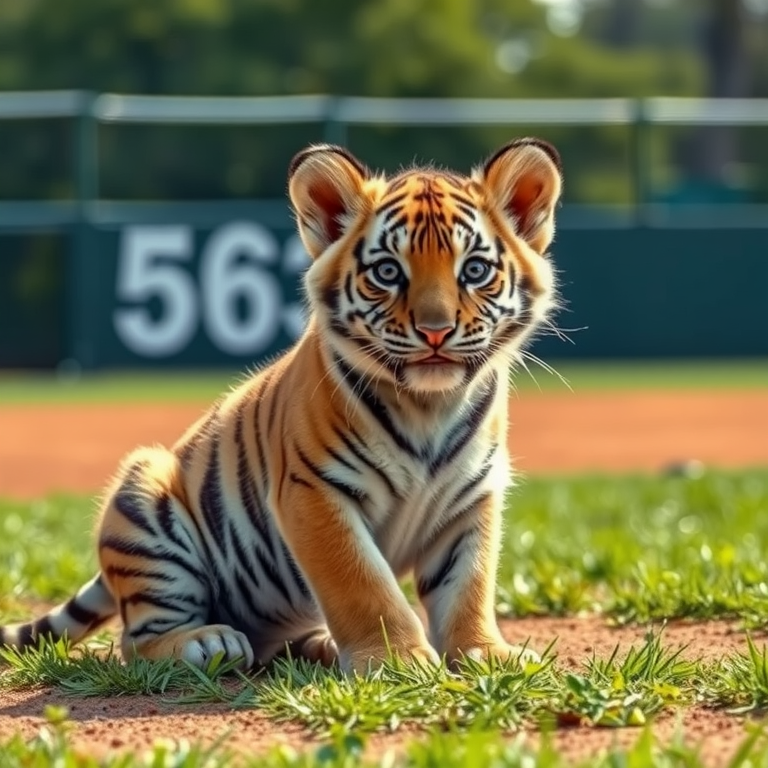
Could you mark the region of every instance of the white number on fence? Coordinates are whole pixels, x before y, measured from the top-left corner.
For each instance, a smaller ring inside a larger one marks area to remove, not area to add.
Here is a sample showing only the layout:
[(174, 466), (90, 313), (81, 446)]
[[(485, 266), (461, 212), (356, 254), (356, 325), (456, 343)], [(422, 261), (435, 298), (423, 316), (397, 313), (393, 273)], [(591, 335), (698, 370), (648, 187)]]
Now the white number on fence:
[[(180, 265), (192, 257), (192, 229), (184, 226), (142, 226), (125, 228), (119, 259), (117, 281), (117, 299), (123, 302), (130, 302), (132, 306), (123, 306), (116, 309), (114, 319), (116, 333), (125, 345), (138, 354), (148, 357), (162, 357), (174, 354), (186, 346), (194, 334), (198, 320), (198, 306), (195, 287), (191, 274)], [(154, 318), (147, 303), (154, 296), (162, 303), (161, 313)]]
[(286, 278), (295, 277), (308, 265), (308, 258), (297, 236), (285, 242), (283, 255), (275, 236), (263, 226), (252, 222), (233, 222), (221, 226), (211, 234), (201, 253), (199, 284), (194, 280), (189, 267), (193, 256), (193, 229), (183, 225), (132, 225), (123, 230), (117, 277), (117, 300), (126, 303), (115, 310), (114, 322), (117, 335), (128, 348), (141, 356), (159, 358), (181, 352), (192, 340), (202, 320), (204, 330), (216, 348), (230, 355), (257, 355), (267, 350), (282, 328), (293, 339), (300, 334), (304, 324), (301, 304), (285, 302), (281, 285), (274, 271), (278, 261)]
[(276, 331), (281, 303), (281, 288), (273, 273), (263, 270), (262, 265), (273, 263), (278, 257), (278, 245), (273, 235), (261, 225), (245, 222), (234, 222), (221, 227), (212, 234), (202, 254), (200, 279), (203, 314), (203, 322), (209, 337), (218, 348), (227, 353), (237, 355), (267, 348)]

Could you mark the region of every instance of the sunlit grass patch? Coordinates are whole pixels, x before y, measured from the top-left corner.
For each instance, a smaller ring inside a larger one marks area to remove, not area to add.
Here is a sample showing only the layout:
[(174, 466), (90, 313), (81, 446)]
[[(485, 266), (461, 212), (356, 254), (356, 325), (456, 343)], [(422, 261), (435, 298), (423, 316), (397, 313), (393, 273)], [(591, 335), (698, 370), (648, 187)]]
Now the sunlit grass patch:
[[(606, 477), (525, 479), (509, 494), (497, 600), (501, 612), (513, 615), (564, 615), (600, 611), (618, 622), (640, 622), (670, 618), (737, 618), (754, 627), (765, 625), (768, 615), (768, 565), (763, 544), (768, 538), (768, 470), (733, 473), (711, 471), (698, 478), (670, 477)], [(0, 620), (18, 619), (24, 614), (18, 600), (25, 596), (48, 600), (61, 599), (75, 590), (95, 572), (96, 562), (91, 533), (94, 503), (83, 497), (54, 497), (33, 503), (0, 501)]]
[(754, 626), (765, 623), (768, 612), (768, 565), (762, 544), (768, 536), (768, 470), (737, 473), (706, 472), (700, 477), (600, 477), (527, 479), (510, 494), (499, 587), (499, 604), (502, 612), (517, 615), (559, 615), (599, 611), (622, 623), (681, 617), (702, 619), (736, 617)]
[[(643, 730), (636, 742), (629, 748), (612, 747), (590, 757), (575, 761), (560, 754), (546, 732), (536, 748), (522, 735), (510, 739), (496, 732), (475, 730), (467, 733), (433, 731), (427, 738), (417, 740), (397, 750), (389, 750), (376, 760), (367, 755), (365, 737), (338, 734), (320, 747), (299, 750), (284, 746), (273, 748), (264, 754), (252, 755), (230, 752), (222, 742), (208, 746), (163, 740), (147, 751), (124, 753), (99, 759), (73, 747), (66, 709), (50, 707), (46, 710), (47, 724), (36, 737), (26, 740), (18, 736), (0, 744), (0, 764), (5, 768), (149, 768), (349, 768), (439, 768), (617, 768), (624, 766), (635, 768), (704, 768), (709, 765), (700, 747), (687, 743), (683, 731), (678, 731), (667, 745), (660, 743), (649, 728)], [(764, 730), (751, 728), (724, 768), (767, 768), (768, 764)]]
[[(615, 727), (641, 725), (664, 707), (693, 703), (707, 689), (709, 701), (723, 700), (727, 687), (725, 673), (683, 657), (684, 648), (667, 648), (661, 634), (649, 633), (642, 644), (624, 649), (617, 646), (608, 658), (588, 657), (578, 670), (560, 668), (552, 646), (546, 649), (541, 661), (521, 663), (519, 659), (480, 661), (466, 658), (453, 670), (444, 665), (406, 663), (395, 657), (364, 675), (343, 673), (335, 666), (329, 668), (284, 657), (256, 675), (230, 675), (235, 664), (221, 664), (221, 657), (215, 657), (204, 671), (183, 662), (134, 659), (124, 663), (109, 651), (105, 654), (87, 648), (73, 651), (65, 641), (46, 643), (22, 653), (8, 649), (0, 653), (10, 667), (0, 678), (0, 685), (7, 689), (50, 684), (73, 696), (160, 694), (167, 705), (222, 701), (232, 707), (258, 708), (280, 721), (299, 721), (320, 735), (397, 731), (404, 724), (428, 728), (514, 731), (524, 726), (584, 724)], [(750, 644), (753, 673), (740, 695), (747, 696), (756, 688), (754, 669), (758, 651)], [(737, 655), (722, 668), (742, 669), (741, 657)], [(765, 652), (759, 682), (765, 685)], [(740, 681), (749, 677), (742, 671)]]
[(0, 657), (8, 667), (0, 676), (0, 688), (18, 689), (42, 685), (59, 687), (66, 694), (80, 697), (127, 695), (174, 694), (173, 701), (188, 703), (199, 701), (229, 701), (233, 697), (223, 686), (224, 677), (233, 671), (234, 663), (223, 664), (220, 656), (214, 657), (204, 671), (174, 659), (151, 661), (141, 658), (124, 661), (110, 646), (96, 647), (71, 646), (64, 638), (52, 643), (41, 638), (37, 647), (20, 651), (10, 648), (0, 649)]
[(47, 499), (30, 502), (0, 499), (0, 622), (23, 618), (18, 601), (25, 596), (49, 601), (65, 598), (91, 577), (96, 569), (96, 553), (92, 536), (95, 508), (94, 500), (83, 497), (55, 496)]
[(565, 674), (557, 712), (557, 724), (569, 724), (575, 721), (602, 726), (635, 726), (644, 724), (650, 716), (667, 706), (693, 702), (695, 687), (701, 676), (698, 663), (683, 658), (684, 647), (669, 649), (662, 644), (662, 635), (649, 633), (641, 647), (632, 646), (623, 654), (617, 645), (608, 659), (603, 659), (594, 655), (587, 660), (582, 674), (571, 672)]
[(300, 721), (322, 733), (331, 733), (340, 729), (361, 732), (396, 730), (404, 723), (414, 723), (423, 726), (460, 727), (471, 726), (489, 729), (513, 729), (519, 727), (524, 719), (551, 705), (558, 697), (559, 683), (552, 667), (553, 656), (547, 652), (540, 663), (527, 663), (521, 666), (516, 659), (487, 663), (466, 659), (454, 674), (445, 665), (407, 664), (393, 658), (366, 676), (344, 675), (335, 668), (327, 669), (300, 661), (279, 661), (264, 679), (251, 683), (251, 702), (279, 719)]
[(764, 711), (768, 709), (768, 648), (764, 643), (758, 646), (751, 637), (747, 637), (746, 651), (729, 654), (715, 663), (708, 665), (704, 688), (702, 692), (702, 699), (713, 706), (726, 707), (732, 712), (739, 714), (756, 711)]

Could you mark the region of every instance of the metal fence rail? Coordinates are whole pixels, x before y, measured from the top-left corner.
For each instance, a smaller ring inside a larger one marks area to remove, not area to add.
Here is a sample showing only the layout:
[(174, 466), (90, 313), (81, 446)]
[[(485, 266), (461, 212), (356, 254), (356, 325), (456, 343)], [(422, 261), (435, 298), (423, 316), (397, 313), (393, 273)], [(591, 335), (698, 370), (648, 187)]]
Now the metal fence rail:
[[(421, 126), (542, 125), (625, 125), (633, 128), (631, 136), (632, 148), (626, 171), (631, 180), (637, 218), (646, 216), (639, 210), (648, 200), (648, 154), (649, 134), (656, 125), (722, 126), (727, 125), (768, 126), (768, 99), (647, 98), (565, 99), (434, 99), (342, 97), (319, 95), (252, 97), (155, 96), (106, 93), (96, 94), (84, 91), (0, 92), (0, 120), (68, 118), (78, 121), (73, 140), (76, 173), (74, 201), (78, 209), (100, 198), (98, 156), (99, 125), (106, 124), (182, 124), (197, 125), (318, 123), (324, 126), (323, 134), (328, 141), (345, 144), (349, 127), (379, 125)], [(24, 210), (24, 221), (50, 221), (52, 211), (49, 203), (29, 203)], [(19, 207), (0, 206), (0, 226), (9, 223), (9, 214), (18, 221)]]

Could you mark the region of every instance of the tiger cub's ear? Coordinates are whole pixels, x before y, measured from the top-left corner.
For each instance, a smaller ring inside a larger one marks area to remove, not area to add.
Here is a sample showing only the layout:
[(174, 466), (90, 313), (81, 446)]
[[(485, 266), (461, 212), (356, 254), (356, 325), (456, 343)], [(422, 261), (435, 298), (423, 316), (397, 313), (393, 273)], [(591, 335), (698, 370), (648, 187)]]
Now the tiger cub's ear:
[(553, 146), (542, 140), (533, 138), (522, 138), (514, 141), (500, 149), (488, 160), (475, 176), (485, 190), (491, 204), (495, 205), (513, 220), (516, 233), (538, 253), (544, 253), (554, 237), (554, 209), (562, 191), (560, 156)]
[(290, 163), (288, 177), (290, 198), (295, 209), (300, 235), (307, 251), (312, 258), (316, 258), (341, 236), (346, 228), (367, 205), (362, 189), (363, 182), (369, 177), (369, 170), (346, 150), (335, 145), (314, 145), (297, 154)]

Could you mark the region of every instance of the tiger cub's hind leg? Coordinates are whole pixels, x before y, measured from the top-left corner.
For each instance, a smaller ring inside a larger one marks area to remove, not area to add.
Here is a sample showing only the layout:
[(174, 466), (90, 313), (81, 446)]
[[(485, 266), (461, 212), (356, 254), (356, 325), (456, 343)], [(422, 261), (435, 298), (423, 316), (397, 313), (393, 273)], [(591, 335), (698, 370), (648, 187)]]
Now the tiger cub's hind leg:
[(170, 451), (160, 448), (142, 448), (127, 457), (106, 501), (99, 533), (99, 555), (103, 574), (118, 605), (124, 626), (121, 646), (125, 658), (139, 656), (150, 659), (179, 658), (203, 668), (217, 653), (223, 653), (225, 661), (240, 659), (239, 667), (253, 666), (254, 652), (244, 634), (227, 625), (207, 623), (212, 612), (212, 590), (202, 542), (190, 512), (184, 505), (177, 457)]

